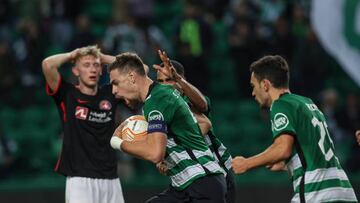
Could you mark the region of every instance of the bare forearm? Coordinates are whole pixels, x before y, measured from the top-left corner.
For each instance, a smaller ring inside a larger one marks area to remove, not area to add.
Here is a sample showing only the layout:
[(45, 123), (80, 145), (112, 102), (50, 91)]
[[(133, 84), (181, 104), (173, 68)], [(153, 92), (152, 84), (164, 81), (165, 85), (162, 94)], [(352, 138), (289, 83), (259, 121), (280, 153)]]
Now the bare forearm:
[(113, 63), (116, 59), (116, 57), (111, 55), (102, 54), (100, 55), (101, 57), (101, 63), (105, 64), (109, 64)]
[(124, 141), (121, 145), (121, 150), (126, 152), (127, 153), (137, 157), (154, 163), (158, 163), (164, 159), (165, 153), (166, 141), (161, 143), (162, 142), (153, 142), (155, 141), (147, 138), (146, 140), (142, 141), (134, 141), (130, 142), (128, 141)]
[(70, 52), (68, 53), (57, 54), (49, 57), (43, 60), (43, 68), (58, 68), (63, 64), (69, 61), (71, 58)]
[(67, 62), (71, 59), (71, 54), (69, 53), (62, 53), (64, 54), (59, 54), (48, 57), (47, 58), (43, 60), (42, 65), (43, 74), (44, 74), (46, 81), (50, 88), (54, 91), (57, 87), (60, 77), (60, 75), (58, 71), (58, 68), (62, 66), (61, 65)]
[(180, 78), (182, 79), (178, 79), (177, 82), (181, 87), (184, 93), (189, 99), (193, 106), (196, 110), (202, 113), (207, 113), (208, 109), (207, 101), (200, 91), (194, 86), (185, 80), (186, 79)]
[(286, 160), (289, 156), (281, 146), (271, 145), (273, 146), (271, 146), (263, 152), (257, 155), (248, 158), (249, 169), (250, 169), (262, 166), (270, 165)]
[(196, 119), (197, 119), (202, 135), (206, 135), (209, 131), (211, 129), (212, 125), (211, 121), (203, 114), (201, 114), (193, 112)]
[[(146, 143), (141, 141), (139, 142), (134, 142), (124, 141), (121, 146), (122, 151), (123, 151), (129, 154), (138, 158), (143, 159), (148, 161), (152, 161), (151, 158), (149, 151), (151, 149)], [(148, 149), (150, 149), (149, 150), (145, 150)]]

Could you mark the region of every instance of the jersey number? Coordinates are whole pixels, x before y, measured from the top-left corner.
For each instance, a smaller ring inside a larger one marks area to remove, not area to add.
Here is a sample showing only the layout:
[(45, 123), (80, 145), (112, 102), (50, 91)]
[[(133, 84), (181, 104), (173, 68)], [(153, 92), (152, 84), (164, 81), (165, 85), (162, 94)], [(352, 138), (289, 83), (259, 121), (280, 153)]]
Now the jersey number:
[(334, 155), (334, 154), (331, 148), (326, 152), (325, 149), (324, 145), (325, 139), (326, 138), (329, 140), (332, 145), (333, 145), (333, 143), (329, 135), (328, 129), (327, 128), (327, 124), (324, 122), (319, 121), (316, 117), (313, 117), (312, 122), (313, 126), (316, 127), (318, 126), (320, 130), (320, 139), (318, 143), (319, 146), (322, 153), (324, 154), (326, 161), (329, 161)]

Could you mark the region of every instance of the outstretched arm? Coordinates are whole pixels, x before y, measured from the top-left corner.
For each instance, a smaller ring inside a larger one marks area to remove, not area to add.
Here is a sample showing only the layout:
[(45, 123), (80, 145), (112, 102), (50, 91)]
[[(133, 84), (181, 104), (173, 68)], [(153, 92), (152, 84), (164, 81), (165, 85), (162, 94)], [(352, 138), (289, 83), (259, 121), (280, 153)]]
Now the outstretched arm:
[(274, 143), (267, 149), (263, 152), (257, 155), (247, 158), (240, 156), (235, 157), (232, 161), (232, 165), (233, 169), (236, 174), (240, 174), (244, 173), (249, 170), (260, 166), (272, 165), (285, 160), (289, 158), (291, 156), (292, 150), (292, 146), (294, 142), (294, 140), (293, 136), (287, 134), (283, 134), (281, 135), (275, 139)]
[(176, 82), (181, 89), (184, 94), (188, 97), (190, 101), (193, 105), (196, 110), (202, 113), (207, 113), (208, 111), (208, 105), (206, 100), (203, 94), (194, 86), (187, 81), (179, 74), (178, 74), (176, 70), (171, 63), (166, 53), (159, 50), (158, 53), (164, 65), (164, 67), (158, 66), (160, 65), (156, 65), (152, 66), (158, 71), (161, 71), (162, 73), (170, 78)]
[(193, 112), (194, 115), (198, 122), (198, 124), (200, 128), (202, 135), (206, 135), (210, 129), (211, 129), (212, 125), (211, 121), (203, 114), (201, 113)]
[(65, 63), (70, 61), (75, 58), (77, 54), (79, 49), (76, 49), (71, 52), (63, 53), (62, 54), (58, 54), (45, 58), (42, 62), (42, 69), (47, 83), (52, 91), (55, 91), (59, 82), (60, 78), (60, 75), (58, 69), (59, 68)]

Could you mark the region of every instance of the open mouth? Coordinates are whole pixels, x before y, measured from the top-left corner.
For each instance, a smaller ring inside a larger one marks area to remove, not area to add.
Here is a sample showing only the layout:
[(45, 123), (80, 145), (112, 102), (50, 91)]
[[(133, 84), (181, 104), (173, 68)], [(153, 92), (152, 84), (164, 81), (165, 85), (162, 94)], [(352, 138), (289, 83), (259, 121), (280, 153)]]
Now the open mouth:
[(97, 77), (95, 76), (90, 76), (89, 79), (93, 81), (96, 81), (97, 79)]

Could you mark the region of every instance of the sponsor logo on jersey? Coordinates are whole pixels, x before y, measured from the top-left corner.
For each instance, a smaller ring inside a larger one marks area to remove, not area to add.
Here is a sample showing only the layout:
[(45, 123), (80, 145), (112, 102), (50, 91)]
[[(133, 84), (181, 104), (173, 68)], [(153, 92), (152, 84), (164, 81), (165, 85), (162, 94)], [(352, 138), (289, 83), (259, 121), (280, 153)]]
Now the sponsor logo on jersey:
[(157, 120), (160, 121), (164, 121), (164, 118), (161, 112), (157, 110), (155, 110), (151, 111), (148, 115), (148, 121), (153, 121)]
[(89, 111), (88, 108), (79, 106), (76, 107), (75, 115), (77, 119), (86, 120), (87, 116)]
[(273, 128), (277, 131), (279, 131), (287, 127), (289, 123), (289, 121), (286, 115), (282, 113), (277, 113), (274, 118), (273, 124)]
[(111, 103), (107, 100), (102, 100), (99, 105), (99, 108), (102, 110), (110, 110), (112, 107)]
[(88, 119), (90, 121), (100, 123), (105, 123), (110, 121), (112, 120), (111, 116), (112, 114), (111, 110), (110, 112), (102, 112), (90, 111)]

